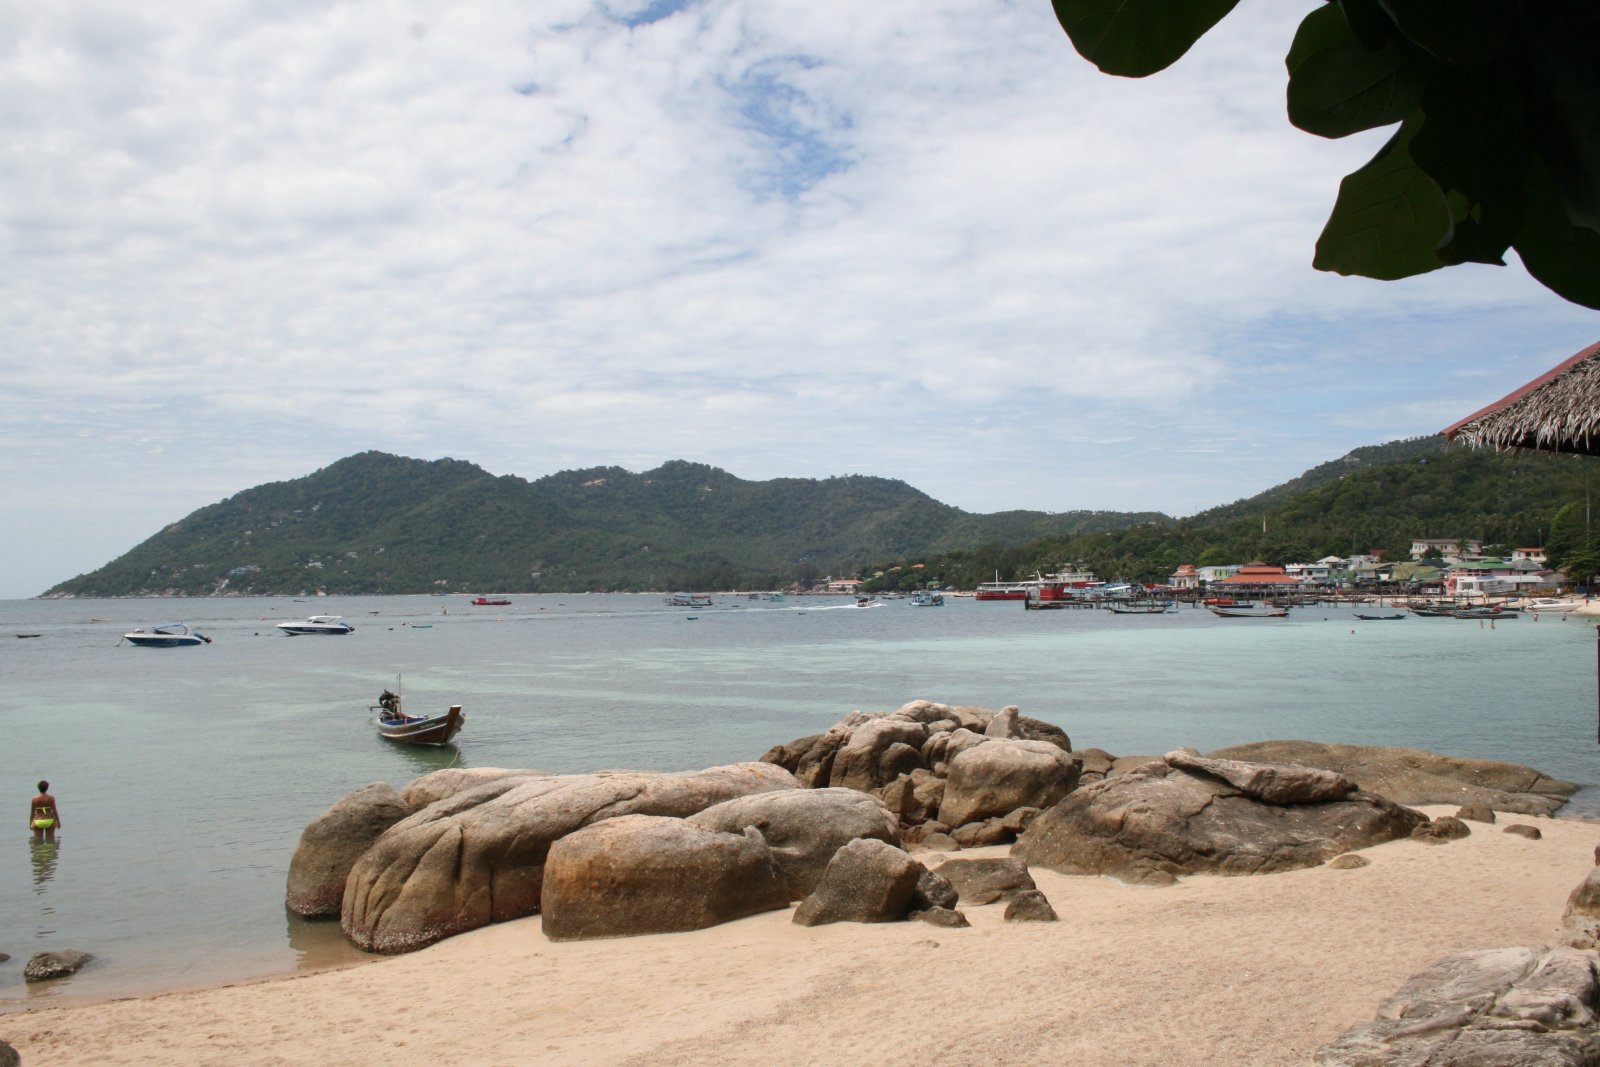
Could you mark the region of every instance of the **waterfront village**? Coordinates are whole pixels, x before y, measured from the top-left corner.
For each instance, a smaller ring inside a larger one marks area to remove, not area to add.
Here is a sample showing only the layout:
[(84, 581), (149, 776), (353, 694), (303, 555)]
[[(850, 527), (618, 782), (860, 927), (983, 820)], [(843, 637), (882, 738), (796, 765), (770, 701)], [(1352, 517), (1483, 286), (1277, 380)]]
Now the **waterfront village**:
[[(1180, 565), (1162, 586), (1103, 581), (1082, 567), (1017, 580), (984, 582), (971, 592), (945, 588), (944, 592), (995, 600), (1056, 599), (1166, 595), (1193, 597), (1207, 593), (1230, 593), (1333, 596), (1416, 595), (1463, 601), (1551, 596), (1573, 587), (1569, 575), (1548, 568), (1543, 547), (1517, 548), (1505, 556), (1484, 556), (1481, 540), (1415, 538), (1405, 561), (1384, 560), (1382, 552), (1325, 557), (1314, 562), (1279, 565), (1256, 562), (1217, 566)], [(937, 588), (936, 582), (906, 581), (900, 566), (862, 578), (828, 578), (820, 591), (849, 594), (911, 588)], [(922, 570), (921, 563), (905, 570)]]

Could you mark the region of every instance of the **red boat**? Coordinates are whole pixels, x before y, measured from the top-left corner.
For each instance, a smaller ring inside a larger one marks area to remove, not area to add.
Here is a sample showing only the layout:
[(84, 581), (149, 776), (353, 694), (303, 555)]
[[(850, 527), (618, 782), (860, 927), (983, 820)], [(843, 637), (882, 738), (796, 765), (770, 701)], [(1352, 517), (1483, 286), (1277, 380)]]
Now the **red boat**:
[(470, 602), (476, 606), (506, 606), (511, 604), (510, 599), (498, 598), (491, 598), (483, 596), (478, 596)]

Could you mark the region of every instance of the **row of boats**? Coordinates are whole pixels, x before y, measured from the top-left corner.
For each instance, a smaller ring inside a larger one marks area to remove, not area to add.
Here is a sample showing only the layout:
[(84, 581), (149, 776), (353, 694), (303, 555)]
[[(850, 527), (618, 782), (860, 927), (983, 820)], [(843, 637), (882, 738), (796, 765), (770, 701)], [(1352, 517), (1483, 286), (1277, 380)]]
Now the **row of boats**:
[[(146, 629), (140, 628), (122, 635), (122, 640), (136, 647), (187, 647), (210, 644), (212, 639), (198, 632), (185, 623), (168, 623)], [(346, 635), (354, 632), (355, 627), (340, 616), (328, 615), (313, 615), (304, 620), (278, 623), (275, 628), (290, 636), (309, 635)]]

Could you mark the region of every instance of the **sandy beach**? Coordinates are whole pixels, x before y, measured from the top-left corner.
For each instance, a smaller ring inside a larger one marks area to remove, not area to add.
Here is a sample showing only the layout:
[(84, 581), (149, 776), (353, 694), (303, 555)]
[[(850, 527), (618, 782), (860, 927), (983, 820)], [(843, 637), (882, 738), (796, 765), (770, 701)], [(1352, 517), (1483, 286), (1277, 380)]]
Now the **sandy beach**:
[[(1373, 1013), (1404, 979), (1444, 954), (1469, 949), (1555, 942), (1566, 897), (1593, 865), (1600, 824), (1502, 814), (1498, 825), (1473, 824), (1470, 838), (1440, 846), (1398, 841), (1364, 851), (1372, 865), (1352, 870), (1321, 868), (1254, 877), (1192, 877), (1169, 889), (1132, 888), (1107, 879), (1033, 873), (1062, 919), (1056, 924), (1004, 924), (1002, 904), (965, 908), (973, 927), (956, 931), (915, 923), (798, 927), (787, 909), (692, 933), (552, 944), (535, 917), (480, 930), (412, 954), (344, 969), (182, 993), (21, 1011), (0, 1017), (0, 1036), (18, 1048), (27, 1067), (100, 1064), (356, 1065), (651, 1064), (975, 1065), (1093, 1059), (1118, 1064), (1304, 1065), (1317, 1047)], [(1517, 822), (1539, 826), (1539, 842), (1502, 832)], [(963, 855), (1004, 855), (1002, 847)], [(1454, 808), (1421, 808), (1436, 817)]]

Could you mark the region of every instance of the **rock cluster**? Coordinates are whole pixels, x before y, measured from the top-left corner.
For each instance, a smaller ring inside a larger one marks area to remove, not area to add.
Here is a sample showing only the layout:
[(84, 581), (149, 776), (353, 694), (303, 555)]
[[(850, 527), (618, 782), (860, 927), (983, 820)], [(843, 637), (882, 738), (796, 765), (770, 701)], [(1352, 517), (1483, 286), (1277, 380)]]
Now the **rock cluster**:
[(906, 842), (939, 851), (1014, 841), (1032, 816), (1063, 799), (1076, 788), (1083, 774), (1084, 759), (1072, 751), (1069, 735), (1054, 725), (1021, 715), (1014, 705), (998, 711), (917, 700), (888, 713), (855, 712), (825, 732), (773, 747), (762, 759), (790, 770), (803, 788), (850, 788), (878, 796), (900, 823)]

